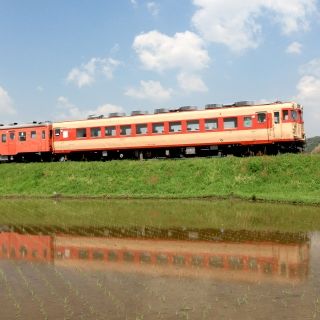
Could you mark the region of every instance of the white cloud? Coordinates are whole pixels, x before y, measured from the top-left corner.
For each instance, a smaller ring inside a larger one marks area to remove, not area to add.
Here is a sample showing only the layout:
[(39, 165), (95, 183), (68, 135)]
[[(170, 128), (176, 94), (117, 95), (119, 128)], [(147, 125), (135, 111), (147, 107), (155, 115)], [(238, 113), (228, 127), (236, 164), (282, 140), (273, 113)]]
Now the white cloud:
[(208, 53), (204, 48), (205, 46), (204, 41), (194, 33), (187, 31), (183, 33), (176, 33), (172, 38), (155, 30), (147, 33), (141, 34), (135, 37), (133, 47), (144, 67), (147, 69), (160, 72), (170, 69), (193, 70), (200, 70), (206, 67), (210, 60)]
[(79, 87), (79, 88), (90, 85), (95, 81), (97, 75), (101, 74), (105, 76), (106, 78), (111, 79), (113, 78), (113, 73), (116, 67), (120, 65), (120, 61), (110, 58), (91, 58), (87, 63), (80, 66), (72, 69), (67, 76), (66, 81), (69, 83), (73, 83)]
[(308, 19), (310, 15), (316, 12), (316, 0), (292, 0), (288, 1), (280, 0), (244, 0), (240, 1), (228, 0), (193, 0), (194, 5), (198, 8), (192, 19), (193, 25), (207, 41), (225, 44), (233, 51), (240, 52), (252, 48), (257, 48), (261, 41), (261, 34), (262, 28), (258, 21), (258, 17), (264, 16), (269, 18), (274, 22), (280, 25), (281, 30), (283, 34), (288, 35), (294, 32), (303, 30), (304, 31), (309, 28), (309, 23)]
[(172, 93), (172, 89), (169, 89), (163, 88), (160, 82), (151, 80), (149, 81), (140, 81), (140, 87), (138, 88), (130, 88), (126, 90), (125, 95), (135, 98), (139, 99), (143, 99), (156, 101), (167, 100), (171, 98)]
[(88, 117), (90, 115), (107, 115), (111, 112), (123, 112), (123, 108), (122, 107), (111, 104), (106, 104), (99, 106), (96, 108), (86, 110), (82, 110), (78, 107), (71, 103), (66, 97), (60, 96), (57, 100), (57, 107), (59, 111), (58, 112), (55, 117), (57, 119), (61, 120), (80, 119), (84, 119)]
[(43, 92), (44, 90), (44, 88), (40, 85), (39, 84), (36, 88), (37, 91), (39, 92)]
[(177, 78), (180, 88), (187, 92), (204, 92), (209, 91), (207, 87), (201, 78), (201, 77), (195, 74), (181, 72), (178, 76)]
[(301, 54), (302, 48), (302, 47), (301, 43), (297, 42), (293, 42), (287, 47), (286, 52), (290, 54)]
[(320, 78), (320, 58), (317, 58), (312, 60), (306, 64), (302, 66), (301, 66), (300, 70), (299, 70), (302, 75), (312, 75), (318, 78)]
[(152, 14), (150, 15), (157, 16), (159, 14), (160, 8), (158, 3), (151, 1), (153, 2), (149, 2), (147, 3), (147, 7), (148, 11)]
[(138, 2), (137, 4), (137, 0), (130, 0), (130, 2), (133, 6), (137, 6)]
[(2, 87), (0, 85), (0, 113), (10, 115), (16, 114), (16, 110), (15, 110), (13, 102), (7, 91)]
[(308, 135), (312, 136), (316, 135), (320, 135), (320, 125), (319, 127), (320, 119), (320, 59), (315, 59), (306, 64), (301, 69), (302, 76), (299, 81), (297, 85), (297, 94), (294, 98), (297, 102), (302, 104), (304, 108), (305, 128)]

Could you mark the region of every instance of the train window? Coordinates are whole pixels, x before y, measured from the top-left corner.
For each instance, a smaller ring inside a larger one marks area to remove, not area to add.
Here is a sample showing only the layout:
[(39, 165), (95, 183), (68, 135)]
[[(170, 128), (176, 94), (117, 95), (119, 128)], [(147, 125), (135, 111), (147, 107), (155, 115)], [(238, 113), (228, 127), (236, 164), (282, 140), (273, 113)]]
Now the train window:
[(14, 140), (15, 138), (15, 132), (10, 132), (9, 136), (10, 138), (10, 140)]
[(80, 249), (79, 252), (79, 258), (82, 259), (88, 259), (89, 255), (89, 254), (88, 250), (82, 249)]
[(252, 117), (250, 116), (245, 116), (243, 122), (244, 127), (248, 128), (252, 127)]
[(111, 126), (109, 127), (105, 127), (105, 135), (108, 136), (115, 136), (116, 134), (116, 128), (115, 126)]
[(26, 132), (19, 132), (19, 141), (26, 141)]
[(230, 268), (235, 270), (239, 270), (243, 269), (243, 259), (240, 257), (231, 256), (229, 257), (228, 258), (228, 264)]
[(179, 121), (177, 122), (170, 122), (169, 125), (169, 132), (180, 132), (182, 127), (181, 124), (181, 122)]
[(101, 128), (99, 127), (95, 127), (97, 128), (92, 128), (90, 129), (90, 133), (91, 137), (101, 137)]
[(224, 129), (230, 129), (237, 128), (237, 118), (225, 118), (224, 121)]
[(36, 139), (36, 131), (31, 131), (30, 135), (31, 139)]
[(53, 131), (55, 132), (55, 136), (60, 136), (60, 128), (57, 128)]
[(259, 123), (264, 123), (266, 120), (266, 113), (264, 112), (259, 112), (261, 113), (257, 113), (258, 124)]
[(291, 116), (292, 120), (296, 121), (298, 119), (298, 115), (297, 111), (293, 110), (291, 110)]
[(6, 134), (2, 134), (1, 139), (1, 140), (4, 144), (5, 142), (6, 144), (7, 138)]
[(187, 121), (187, 131), (199, 131), (199, 121), (197, 120), (190, 120), (192, 121)]
[(289, 120), (289, 111), (287, 110), (283, 110), (282, 113), (282, 119), (286, 121), (287, 120)]
[(216, 119), (206, 119), (205, 122), (205, 130), (214, 130), (218, 129), (218, 120)]
[(20, 252), (20, 256), (22, 257), (26, 257), (28, 253), (28, 251), (26, 247), (25, 246), (21, 246), (19, 250)]
[(85, 138), (86, 136), (86, 128), (78, 128), (80, 129), (76, 129), (76, 137), (79, 138)]
[(136, 134), (147, 134), (147, 124), (137, 124), (136, 127)]
[(131, 125), (122, 125), (124, 126), (120, 126), (120, 135), (124, 136), (131, 135)]
[(42, 130), (42, 135), (41, 133), (42, 139), (44, 139), (46, 138), (46, 134), (45, 130)]
[(163, 133), (164, 131), (164, 123), (154, 123), (152, 126), (152, 133)]
[(279, 124), (280, 122), (280, 113), (278, 112), (274, 112), (274, 122), (275, 124)]

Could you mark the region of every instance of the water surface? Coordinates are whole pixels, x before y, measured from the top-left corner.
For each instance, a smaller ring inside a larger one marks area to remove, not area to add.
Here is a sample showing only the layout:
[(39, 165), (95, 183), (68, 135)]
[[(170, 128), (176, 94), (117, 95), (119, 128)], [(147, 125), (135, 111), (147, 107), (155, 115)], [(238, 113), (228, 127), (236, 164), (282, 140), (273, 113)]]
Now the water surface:
[(315, 319), (320, 318), (320, 257), (319, 208), (236, 202), (176, 201), (59, 201), (1, 200), (0, 207), (0, 296), (1, 319)]

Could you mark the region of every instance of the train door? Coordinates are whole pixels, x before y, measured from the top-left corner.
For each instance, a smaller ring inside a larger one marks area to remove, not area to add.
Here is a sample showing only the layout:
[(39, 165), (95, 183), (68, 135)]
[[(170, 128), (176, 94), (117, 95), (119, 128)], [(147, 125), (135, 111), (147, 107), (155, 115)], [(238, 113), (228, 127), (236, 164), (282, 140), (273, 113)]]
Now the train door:
[(11, 130), (10, 132), (9, 130), (8, 139), (8, 155), (15, 155), (17, 151), (16, 148), (16, 138), (17, 140), (16, 132), (15, 130)]
[(273, 121), (272, 126), (273, 130), (273, 139), (275, 140), (277, 140), (281, 139), (282, 132), (280, 131), (282, 130), (281, 126), (281, 122), (280, 111), (274, 111), (273, 114)]

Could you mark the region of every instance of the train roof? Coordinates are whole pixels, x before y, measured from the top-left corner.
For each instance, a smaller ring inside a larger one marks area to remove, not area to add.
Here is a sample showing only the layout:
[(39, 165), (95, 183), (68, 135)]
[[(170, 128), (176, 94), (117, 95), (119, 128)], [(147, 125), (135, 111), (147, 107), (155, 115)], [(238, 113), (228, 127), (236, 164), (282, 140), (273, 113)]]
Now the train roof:
[[(172, 121), (184, 119), (190, 120), (199, 118), (208, 115), (215, 117), (221, 116), (223, 111), (223, 116), (236, 116), (247, 110), (249, 115), (250, 111), (257, 112), (257, 108), (260, 111), (268, 111), (269, 108), (274, 108), (278, 107), (285, 108), (292, 108), (290, 107), (300, 108), (301, 106), (294, 102), (282, 102), (278, 101), (271, 103), (265, 103), (257, 104), (247, 101), (237, 102), (231, 105), (220, 105), (216, 104), (206, 105), (206, 109), (199, 109), (195, 107), (183, 107), (171, 109), (156, 109), (156, 113), (148, 113), (144, 112), (139, 114), (135, 111), (130, 117), (130, 115), (111, 113), (109, 117), (101, 115), (97, 116), (91, 116), (87, 119), (63, 121), (53, 123), (53, 127), (66, 127), (73, 128), (82, 126), (84, 127), (110, 125), (137, 124), (143, 122)], [(160, 112), (163, 110), (167, 110), (164, 112)]]
[(48, 126), (53, 124), (49, 121), (39, 122), (34, 121), (30, 123), (13, 123), (6, 125), (0, 124), (0, 130), (4, 130), (2, 129), (9, 130), (26, 128), (40, 127), (43, 127)]

